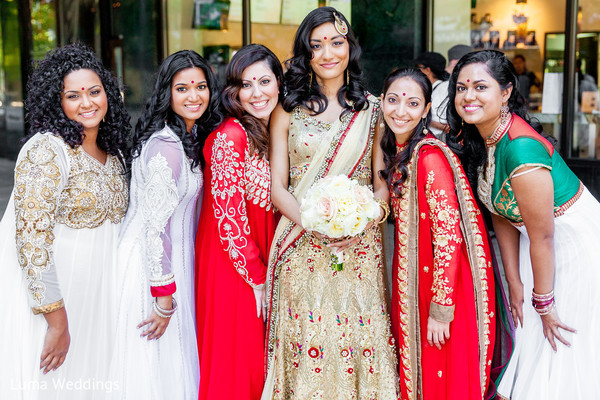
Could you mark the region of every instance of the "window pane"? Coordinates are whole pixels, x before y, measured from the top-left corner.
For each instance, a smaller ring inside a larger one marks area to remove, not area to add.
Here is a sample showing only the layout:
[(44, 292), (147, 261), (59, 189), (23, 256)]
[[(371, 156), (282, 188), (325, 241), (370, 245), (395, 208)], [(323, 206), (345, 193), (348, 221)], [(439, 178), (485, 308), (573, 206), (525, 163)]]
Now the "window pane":
[(571, 153), (571, 157), (591, 159), (600, 159), (600, 110), (598, 84), (599, 73), (598, 69), (600, 58), (599, 46), (600, 32), (600, 0), (579, 0), (578, 29), (576, 52), (577, 59), (576, 64), (577, 70), (575, 115)]
[(513, 0), (435, 0), (433, 6), (433, 50), (447, 56), (447, 50), (452, 46), (458, 44), (470, 44), (475, 50), (488, 49), (495, 49), (503, 52), (513, 63), (518, 74), (520, 91), (528, 102), (529, 112), (541, 122), (546, 132), (559, 138), (560, 130), (564, 53), (564, 40), (566, 0), (531, 0), (520, 2)]
[(20, 140), (23, 136), (24, 132), (23, 97), (23, 87), (21, 63), (21, 37), (14, 32), (19, 32), (20, 26), (17, 1), (1, 1), (0, 6), (0, 157), (15, 157), (20, 146)]

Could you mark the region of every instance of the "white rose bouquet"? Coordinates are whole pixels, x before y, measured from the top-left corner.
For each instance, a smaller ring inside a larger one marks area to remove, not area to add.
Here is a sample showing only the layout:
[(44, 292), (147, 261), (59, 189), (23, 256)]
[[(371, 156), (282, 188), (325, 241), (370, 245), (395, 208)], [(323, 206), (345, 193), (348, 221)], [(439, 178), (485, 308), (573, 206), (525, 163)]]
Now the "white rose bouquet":
[[(328, 176), (319, 180), (309, 189), (300, 205), (301, 219), (303, 226), (306, 230), (314, 231), (332, 238), (340, 238), (348, 236), (355, 236), (362, 232), (369, 222), (377, 218), (380, 214), (380, 206), (374, 198), (373, 193), (368, 187), (359, 185), (357, 181), (349, 179), (345, 174), (335, 176)], [(332, 268), (337, 271), (342, 271), (344, 259), (342, 251), (332, 250)]]

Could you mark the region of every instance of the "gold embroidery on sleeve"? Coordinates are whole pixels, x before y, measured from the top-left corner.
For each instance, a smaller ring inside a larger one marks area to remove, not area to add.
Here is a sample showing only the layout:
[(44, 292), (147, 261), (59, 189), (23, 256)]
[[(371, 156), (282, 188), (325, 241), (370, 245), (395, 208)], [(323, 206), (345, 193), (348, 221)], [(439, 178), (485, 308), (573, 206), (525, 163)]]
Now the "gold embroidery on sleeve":
[(43, 138), (33, 145), (15, 168), (15, 187), (14, 198), (15, 204), (17, 256), (21, 267), (27, 276), (28, 289), (35, 302), (41, 305), (45, 297), (46, 286), (42, 280), (42, 273), (51, 268), (53, 261), (52, 247), (54, 239), (53, 230), (55, 223), (56, 200), (61, 178), (59, 168), (56, 161), (56, 154), (50, 143), (50, 138)]
[(434, 276), (432, 288), (434, 295), (432, 300), (436, 303), (447, 306), (453, 306), (453, 301), (451, 295), (454, 290), (447, 277), (444, 276), (445, 269), (449, 267), (455, 250), (461, 246), (462, 238), (456, 232), (460, 217), (458, 209), (452, 208), (448, 203), (448, 196), (444, 189), (435, 190), (432, 188), (435, 178), (435, 174), (433, 170), (428, 173), (425, 191), (430, 213), (434, 250), (434, 265), (433, 274)]
[(32, 310), (34, 315), (40, 314), (44, 314), (56, 311), (60, 309), (64, 308), (64, 303), (63, 299), (60, 300), (53, 303), (38, 307), (33, 307)]

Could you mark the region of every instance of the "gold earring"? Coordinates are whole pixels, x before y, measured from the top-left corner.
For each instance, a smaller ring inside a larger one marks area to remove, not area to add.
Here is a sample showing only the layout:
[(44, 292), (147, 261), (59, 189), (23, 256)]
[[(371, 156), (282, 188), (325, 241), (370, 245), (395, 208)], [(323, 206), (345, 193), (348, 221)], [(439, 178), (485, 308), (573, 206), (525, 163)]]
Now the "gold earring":
[(424, 117), (422, 120), (423, 126), (423, 131), (422, 131), (424, 135), (427, 135), (429, 131), (428, 130), (426, 125), (426, 121)]
[(502, 123), (506, 123), (510, 118), (510, 111), (508, 106), (507, 105), (503, 105), (501, 108), (500, 113), (500, 118), (502, 122)]
[(311, 93), (312, 89), (313, 73), (312, 67), (310, 70), (309, 77), (309, 93)]
[(350, 83), (350, 79), (349, 70), (347, 67), (346, 72), (346, 86), (348, 87)]

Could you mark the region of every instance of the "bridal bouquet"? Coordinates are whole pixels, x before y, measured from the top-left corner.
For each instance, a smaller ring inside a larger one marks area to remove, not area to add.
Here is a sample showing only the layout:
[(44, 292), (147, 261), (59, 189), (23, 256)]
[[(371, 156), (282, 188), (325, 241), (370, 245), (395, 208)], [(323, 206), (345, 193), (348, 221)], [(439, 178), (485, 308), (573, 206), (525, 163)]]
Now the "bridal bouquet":
[[(318, 232), (331, 238), (340, 238), (348, 236), (354, 236), (362, 232), (368, 223), (380, 216), (380, 205), (375, 201), (372, 190), (343, 175), (329, 176), (321, 179), (309, 189), (301, 203), (300, 210), (302, 223), (305, 229)], [(332, 268), (337, 271), (342, 271), (344, 262), (343, 251), (332, 251)]]

